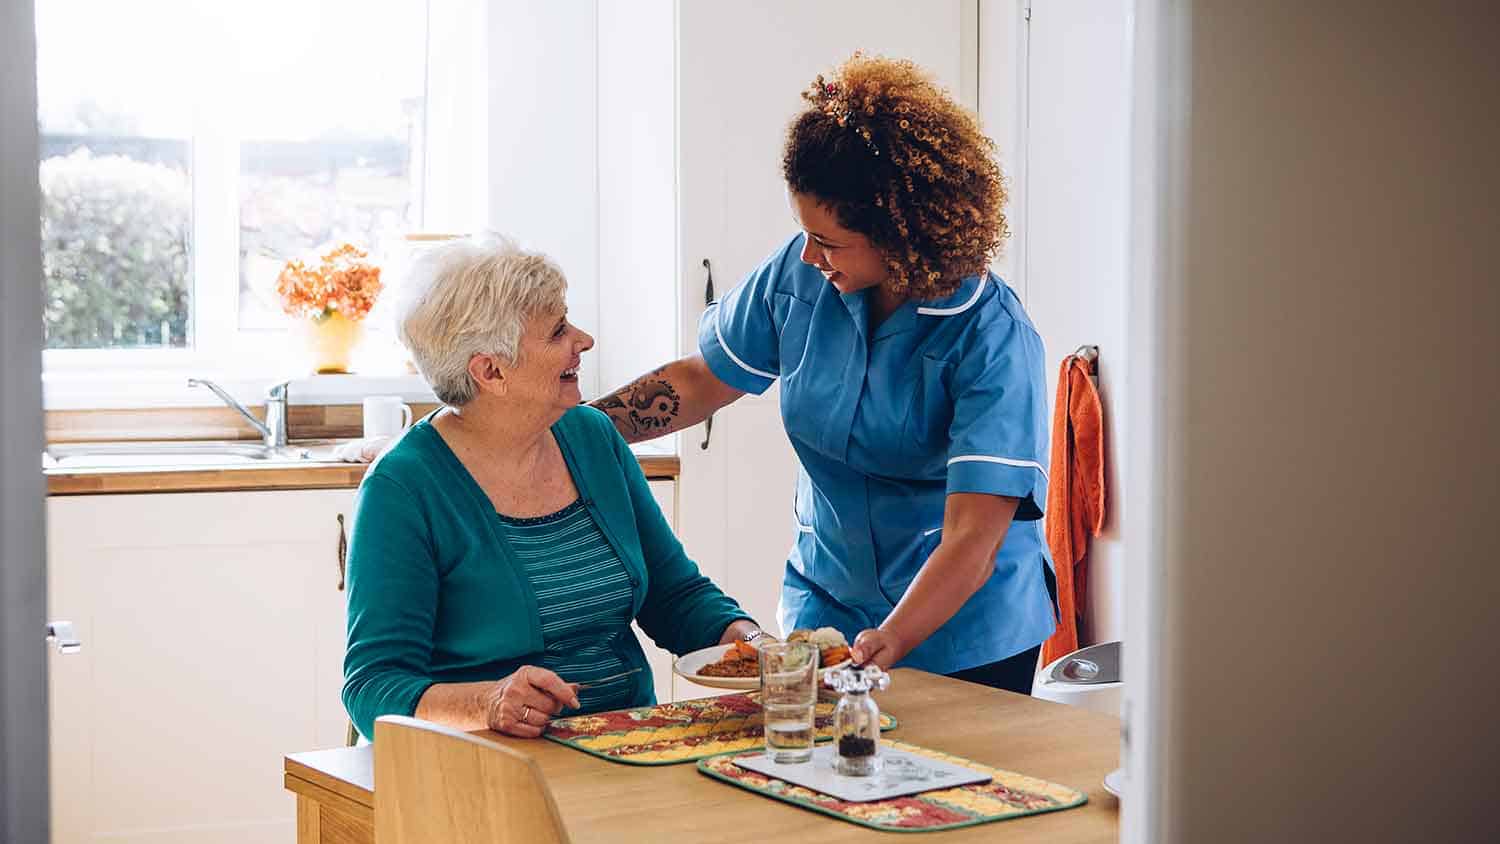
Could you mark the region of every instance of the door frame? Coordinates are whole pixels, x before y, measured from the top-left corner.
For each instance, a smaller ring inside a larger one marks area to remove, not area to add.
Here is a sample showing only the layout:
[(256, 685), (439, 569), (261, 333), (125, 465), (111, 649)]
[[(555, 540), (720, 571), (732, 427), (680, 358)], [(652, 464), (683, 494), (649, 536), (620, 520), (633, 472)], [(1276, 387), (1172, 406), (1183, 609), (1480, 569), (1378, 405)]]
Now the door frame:
[(45, 647), (45, 495), (40, 464), (43, 441), (41, 382), (42, 313), (34, 6), (32, 0), (13, 0), (0, 5), (0, 841), (41, 844), (49, 839), (49, 789), (47, 698), (47, 659)]
[(1126, 547), (1125, 637), (1133, 645), (1125, 664), (1122, 759), (1127, 779), (1121, 814), (1121, 842), (1153, 842), (1174, 840), (1171, 757), (1177, 740), (1173, 703), (1181, 698), (1182, 674), (1177, 660), (1175, 627), (1183, 597), (1174, 590), (1168, 572), (1175, 563), (1174, 523), (1181, 517), (1182, 500), (1173, 491), (1172, 443), (1182, 440), (1181, 383), (1185, 354), (1178, 325), (1187, 288), (1184, 245), (1190, 221), (1183, 189), (1188, 168), (1188, 116), (1191, 111), (1190, 20), (1193, 0), (1134, 0), (1131, 45), (1130, 232), (1127, 277), (1127, 402), (1131, 412), (1123, 494), (1139, 505), (1128, 508), (1123, 529), (1131, 538)]
[[(1163, 390), (1175, 378), (1182, 351), (1171, 347), (1176, 304), (1186, 287), (1182, 266), (1182, 235), (1186, 222), (1180, 189), (1186, 168), (1186, 118), (1190, 108), (1186, 60), (1190, 54), (1187, 0), (1133, 0), (1129, 61), (1131, 65), (1129, 222), (1126, 404), (1132, 413), (1123, 458), (1122, 496), (1138, 505), (1127, 508), (1120, 528), (1125, 542), (1124, 640), (1128, 645), (1120, 763), (1127, 773), (1126, 797), (1121, 803), (1121, 842), (1168, 841), (1169, 766), (1173, 729), (1170, 705), (1180, 681), (1173, 660), (1171, 624), (1174, 597), (1166, 573), (1169, 548), (1168, 447), (1179, 424)], [(996, 139), (1010, 180), (1009, 219), (1014, 236), (998, 269), (1025, 302), (1029, 292), (1027, 236), (1030, 30), (1031, 7), (1061, 0), (985, 0), (980, 9), (979, 110), (987, 132)]]
[(977, 95), (976, 106), (984, 132), (995, 141), (1002, 172), (1006, 178), (1007, 200), (1005, 212), (1011, 234), (991, 268), (1013, 288), (1024, 304), (1029, 296), (1026, 266), (1027, 151), (1026, 147), (1029, 110), (1028, 84), (1029, 48), (1029, 10), (1033, 0), (985, 0), (976, 11), (978, 61), (975, 66)]

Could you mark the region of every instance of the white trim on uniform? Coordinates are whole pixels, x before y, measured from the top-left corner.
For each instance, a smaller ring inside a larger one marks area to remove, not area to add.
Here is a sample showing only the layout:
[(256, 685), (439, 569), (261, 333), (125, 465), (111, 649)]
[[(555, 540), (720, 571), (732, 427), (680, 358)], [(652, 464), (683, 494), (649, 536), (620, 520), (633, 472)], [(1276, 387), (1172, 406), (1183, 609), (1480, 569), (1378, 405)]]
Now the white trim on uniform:
[(806, 533), (810, 534), (815, 532), (813, 527), (809, 525), (805, 525), (798, 522), (797, 524), (797, 528), (800, 533)]
[(946, 465), (962, 462), (987, 462), (1022, 468), (1032, 468), (1042, 473), (1045, 479), (1047, 475), (1047, 469), (1035, 461), (997, 457), (984, 455), (963, 455), (951, 458)]
[(720, 317), (716, 310), (714, 317), (715, 336), (721, 347), (729, 358), (736, 364), (748, 372), (775, 381), (778, 375), (757, 369), (747, 364), (736, 355), (724, 340), (720, 326)]
[(938, 316), (949, 316), (961, 313), (969, 309), (978, 301), (987, 281), (987, 276), (981, 276), (978, 284), (971, 298), (963, 304), (955, 307), (941, 308), (920, 307), (916, 310), (918, 314)]
[(922, 536), (926, 537), (943, 530), (943, 527), (937, 527), (922, 532)]

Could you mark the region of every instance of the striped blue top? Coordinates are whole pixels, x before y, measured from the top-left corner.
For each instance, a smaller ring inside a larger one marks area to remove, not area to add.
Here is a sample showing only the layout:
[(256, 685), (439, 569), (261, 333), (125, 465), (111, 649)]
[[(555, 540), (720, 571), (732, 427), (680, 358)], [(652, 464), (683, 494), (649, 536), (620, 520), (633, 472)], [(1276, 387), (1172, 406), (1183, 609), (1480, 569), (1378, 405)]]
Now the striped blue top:
[[(634, 589), (627, 570), (580, 499), (557, 512), (534, 518), (516, 518), (498, 514), (502, 529), (533, 588), (540, 616), (544, 650), (535, 660), (539, 666), (551, 670), (569, 682), (584, 683), (630, 670), (620, 639), (629, 636)], [(580, 712), (591, 713), (629, 706), (638, 677), (628, 676), (579, 692)]]

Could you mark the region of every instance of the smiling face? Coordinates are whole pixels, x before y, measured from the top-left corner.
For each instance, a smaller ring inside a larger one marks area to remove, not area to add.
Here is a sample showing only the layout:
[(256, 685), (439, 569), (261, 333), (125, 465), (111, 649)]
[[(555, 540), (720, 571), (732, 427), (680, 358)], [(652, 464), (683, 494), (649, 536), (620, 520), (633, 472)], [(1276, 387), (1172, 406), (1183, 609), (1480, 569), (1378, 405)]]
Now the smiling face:
[(563, 413), (582, 402), (577, 373), (582, 353), (594, 347), (594, 338), (567, 321), (566, 308), (539, 313), (527, 320), (520, 344), (518, 361), (514, 366), (502, 367), (506, 396), (524, 404), (533, 404)]
[(819, 269), (830, 283), (842, 293), (850, 293), (879, 285), (888, 277), (884, 254), (864, 235), (845, 228), (839, 224), (833, 211), (824, 205), (814, 196), (788, 190), (788, 198), (794, 218), (807, 235), (800, 260)]

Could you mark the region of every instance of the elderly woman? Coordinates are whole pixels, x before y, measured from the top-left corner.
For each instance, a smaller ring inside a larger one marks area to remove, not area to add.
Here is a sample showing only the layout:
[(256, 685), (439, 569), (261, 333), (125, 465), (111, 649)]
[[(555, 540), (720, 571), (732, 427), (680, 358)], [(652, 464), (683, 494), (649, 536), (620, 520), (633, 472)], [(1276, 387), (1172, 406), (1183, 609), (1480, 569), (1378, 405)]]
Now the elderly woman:
[(758, 627), (688, 559), (653, 499), (636, 459), (605, 415), (581, 404), (576, 371), (594, 339), (567, 321), (564, 276), (550, 260), (500, 239), (454, 242), (430, 253), (413, 268), (398, 313), (401, 339), (444, 407), (416, 424), (371, 467), (360, 488), (348, 561), (348, 639), (343, 700), (358, 730), (369, 737), (379, 715), (402, 713), (468, 730), (487, 728), (518, 737), (538, 737), (551, 717), (563, 710), (598, 711), (654, 703), (651, 671), (629, 624), (635, 620), (655, 642), (676, 654), (761, 634)]

